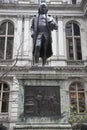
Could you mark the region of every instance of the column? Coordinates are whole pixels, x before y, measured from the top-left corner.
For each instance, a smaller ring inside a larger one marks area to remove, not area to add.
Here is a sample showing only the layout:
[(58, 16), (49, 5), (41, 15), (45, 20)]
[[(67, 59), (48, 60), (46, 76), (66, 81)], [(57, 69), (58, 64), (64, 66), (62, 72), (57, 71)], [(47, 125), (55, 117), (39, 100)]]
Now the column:
[(63, 21), (62, 17), (59, 17), (58, 20), (58, 54), (59, 58), (64, 58), (64, 54), (65, 56), (64, 51), (64, 38), (63, 25)]

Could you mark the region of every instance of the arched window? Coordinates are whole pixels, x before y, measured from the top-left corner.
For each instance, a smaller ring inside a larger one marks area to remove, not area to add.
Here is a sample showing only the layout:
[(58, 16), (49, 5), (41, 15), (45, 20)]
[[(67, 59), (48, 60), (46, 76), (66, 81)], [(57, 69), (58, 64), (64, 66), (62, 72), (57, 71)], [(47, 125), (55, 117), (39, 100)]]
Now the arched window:
[(14, 27), (12, 23), (8, 21), (7, 22), (3, 22), (0, 26), (0, 59), (7, 60), (8, 59), (12, 59), (13, 50), (13, 46), (14, 32)]
[(67, 23), (66, 26), (66, 37), (67, 51), (67, 58), (70, 60), (82, 60), (81, 44), (80, 35), (80, 29), (78, 25), (74, 22), (69, 22), (71, 23)]
[(9, 102), (9, 95), (10, 91), (8, 85), (5, 83), (0, 83), (0, 113), (4, 113), (8, 112)]
[(70, 96), (70, 104), (71, 112), (75, 112), (80, 113), (85, 111), (85, 94), (84, 89), (81, 83), (77, 82), (73, 83), (72, 83), (69, 90)]

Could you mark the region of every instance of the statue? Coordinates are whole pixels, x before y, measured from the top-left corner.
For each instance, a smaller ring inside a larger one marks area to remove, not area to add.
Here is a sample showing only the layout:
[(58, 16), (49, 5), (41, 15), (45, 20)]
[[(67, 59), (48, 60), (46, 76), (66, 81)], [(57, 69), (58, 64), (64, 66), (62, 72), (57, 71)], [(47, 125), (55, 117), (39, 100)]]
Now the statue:
[(35, 65), (38, 65), (39, 61), (39, 57), (43, 58), (42, 59), (42, 65), (45, 65), (46, 63), (46, 59), (50, 57), (51, 57), (52, 53), (52, 42), (51, 31), (55, 30), (53, 29), (57, 30), (57, 25), (55, 21), (52, 16), (48, 15), (47, 16), (48, 9), (46, 3), (41, 3), (38, 10), (38, 14), (33, 18), (31, 29), (32, 33), (31, 36), (33, 39), (33, 55), (34, 59), (33, 60)]

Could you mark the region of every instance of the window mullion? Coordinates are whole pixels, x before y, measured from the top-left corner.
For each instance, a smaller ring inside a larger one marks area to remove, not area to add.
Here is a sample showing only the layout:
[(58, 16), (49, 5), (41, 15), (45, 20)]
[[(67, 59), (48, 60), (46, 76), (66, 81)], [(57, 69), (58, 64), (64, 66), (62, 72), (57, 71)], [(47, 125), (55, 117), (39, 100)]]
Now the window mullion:
[(8, 21), (6, 24), (6, 31), (5, 40), (5, 44), (4, 57), (4, 61), (6, 59), (6, 55), (7, 45), (7, 39), (8, 27)]

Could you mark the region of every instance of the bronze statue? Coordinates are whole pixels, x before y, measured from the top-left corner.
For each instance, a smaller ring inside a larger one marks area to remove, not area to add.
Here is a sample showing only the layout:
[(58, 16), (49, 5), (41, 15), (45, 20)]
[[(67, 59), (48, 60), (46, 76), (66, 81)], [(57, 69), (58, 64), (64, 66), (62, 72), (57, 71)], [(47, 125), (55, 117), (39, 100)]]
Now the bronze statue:
[(42, 59), (42, 64), (45, 65), (46, 63), (46, 59), (50, 57), (52, 54), (52, 42), (51, 31), (55, 30), (53, 29), (57, 30), (57, 25), (55, 21), (52, 16), (48, 15), (47, 16), (48, 9), (46, 3), (41, 3), (38, 10), (38, 14), (33, 18), (32, 25), (31, 27), (32, 33), (31, 37), (33, 38), (33, 44), (34, 42), (33, 50), (34, 64), (37, 65), (38, 65), (39, 61), (39, 57), (43, 58)]

